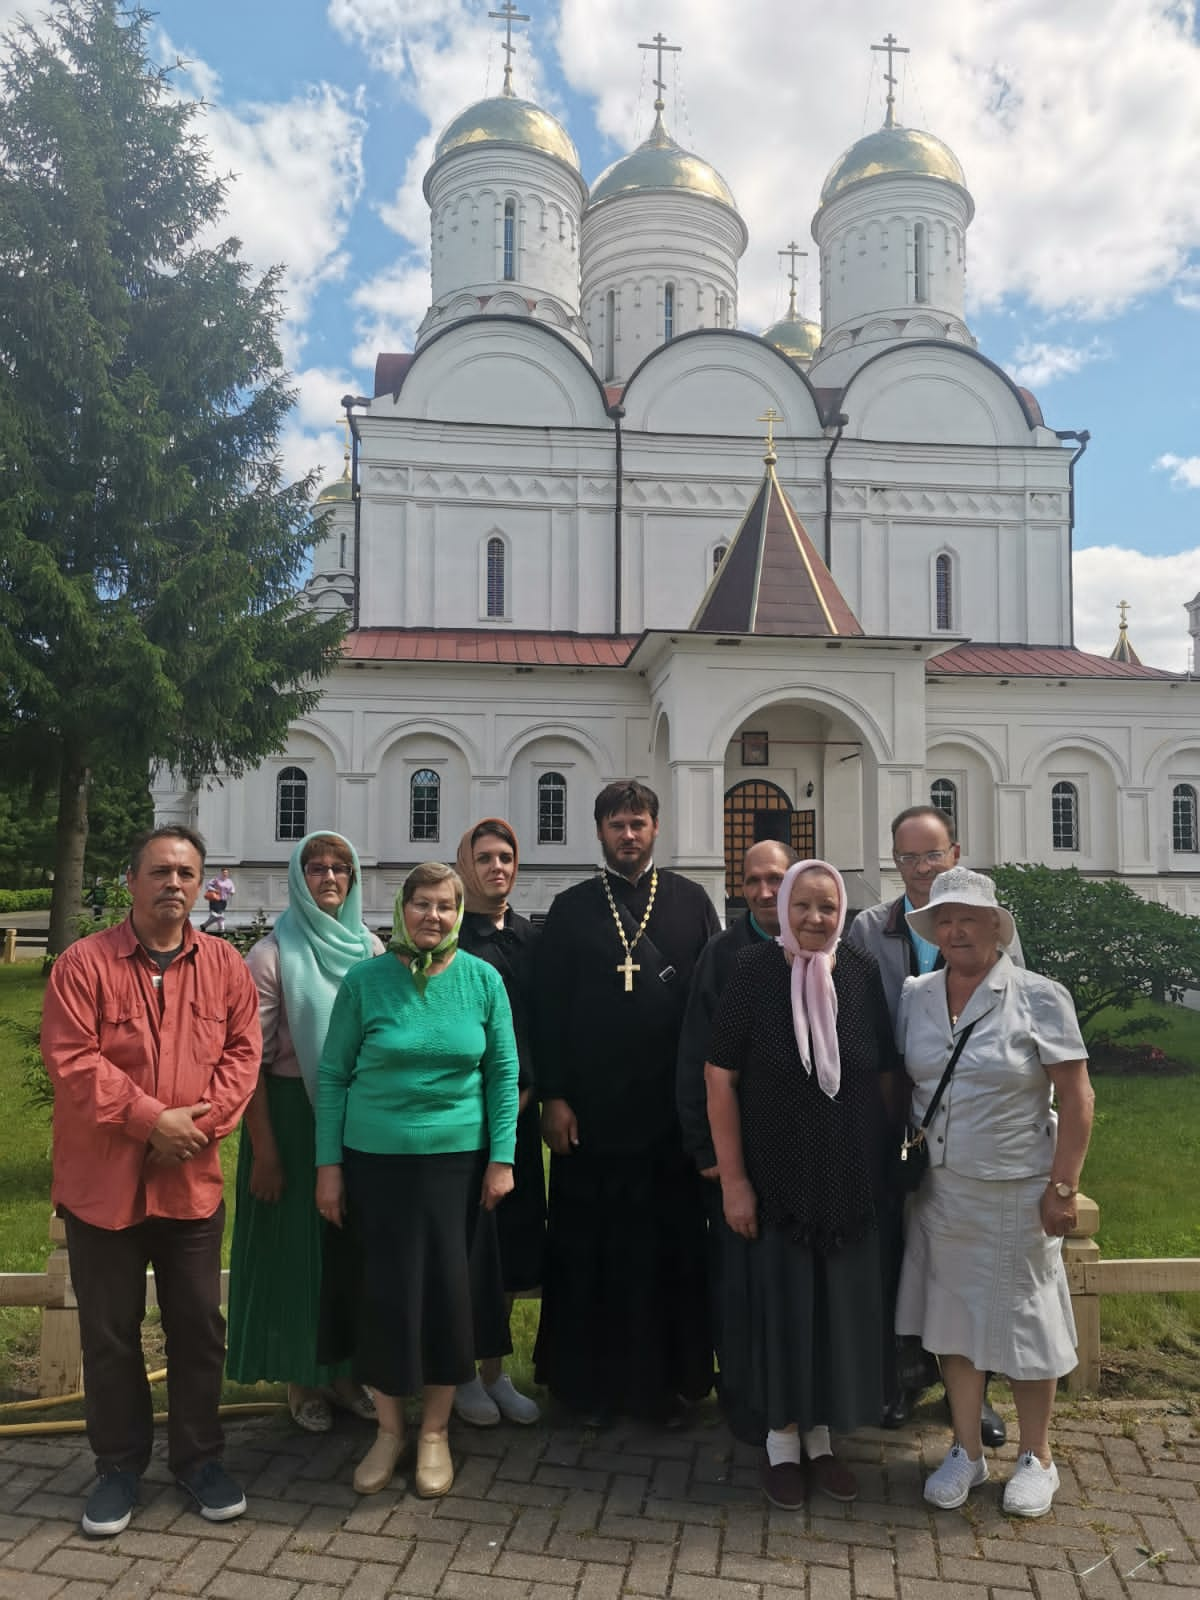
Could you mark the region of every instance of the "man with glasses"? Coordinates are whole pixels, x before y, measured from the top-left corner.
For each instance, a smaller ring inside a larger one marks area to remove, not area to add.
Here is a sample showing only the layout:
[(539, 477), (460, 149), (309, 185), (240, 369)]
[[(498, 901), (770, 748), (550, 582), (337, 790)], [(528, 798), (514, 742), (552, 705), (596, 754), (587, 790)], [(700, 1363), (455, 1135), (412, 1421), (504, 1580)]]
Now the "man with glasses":
[[(906, 891), (895, 900), (883, 902), (858, 914), (846, 936), (849, 942), (873, 956), (879, 965), (890, 1012), (894, 1023), (905, 978), (933, 971), (944, 963), (936, 946), (920, 938), (907, 924), (906, 913), (926, 907), (935, 878), (958, 863), (961, 852), (950, 816), (936, 807), (921, 805), (903, 810), (892, 822), (893, 859)], [(889, 1401), (882, 1420), (887, 1427), (899, 1428), (908, 1420), (924, 1386), (911, 1384), (908, 1371), (886, 1373)], [(1007, 1440), (1005, 1423), (988, 1403), (985, 1394), (982, 1423), (983, 1441), (990, 1447), (1000, 1447)], [(893, 1260), (890, 1264), (888, 1301), (894, 1307), (902, 1247), (902, 1216), (898, 1208), (892, 1224)], [(1017, 965), (1025, 965), (1018, 936), (1006, 950)], [(926, 1357), (928, 1382), (936, 1381), (936, 1368), (932, 1357)]]

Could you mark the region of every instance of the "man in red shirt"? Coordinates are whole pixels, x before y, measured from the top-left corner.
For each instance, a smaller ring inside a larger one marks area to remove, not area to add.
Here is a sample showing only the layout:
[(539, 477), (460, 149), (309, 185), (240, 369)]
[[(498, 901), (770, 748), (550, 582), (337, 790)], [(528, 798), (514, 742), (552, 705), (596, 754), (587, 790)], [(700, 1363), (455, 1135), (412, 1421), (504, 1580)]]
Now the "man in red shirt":
[(225, 1210), (218, 1144), (236, 1125), (257, 1081), (261, 1051), (257, 993), (243, 960), (225, 941), (199, 938), (188, 921), (204, 874), (204, 841), (186, 826), (158, 827), (134, 843), (127, 880), (133, 903), (126, 922), (73, 943), (54, 963), (45, 999), (41, 1040), (43, 1057), (55, 1087), (52, 1200), (64, 1219), (82, 1340), (87, 1426), (99, 1480), (85, 1507), (82, 1530), (95, 1538), (117, 1534), (127, 1526), (153, 1446), (152, 1404), (141, 1347), (147, 1265), (153, 1265), (167, 1343), (168, 1466), (209, 1521), (228, 1521), (246, 1510), (245, 1496), (221, 1466), (223, 1439), (218, 1413), (225, 1349), (225, 1325), (220, 1308), (220, 1254)]

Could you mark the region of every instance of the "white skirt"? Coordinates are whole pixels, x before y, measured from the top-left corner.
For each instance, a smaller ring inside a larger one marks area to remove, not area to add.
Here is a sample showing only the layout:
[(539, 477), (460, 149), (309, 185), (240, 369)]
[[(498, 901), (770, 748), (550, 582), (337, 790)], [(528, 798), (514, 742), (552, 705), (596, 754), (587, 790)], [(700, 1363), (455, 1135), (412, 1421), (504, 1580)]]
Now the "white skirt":
[(929, 1171), (909, 1211), (896, 1317), (897, 1334), (918, 1336), (929, 1352), (964, 1356), (980, 1371), (993, 1371), (1017, 1380), (1057, 1379), (1076, 1367), (1076, 1332), (1062, 1257), (1062, 1240), (1043, 1233), (1039, 1208), (1046, 1181), (1041, 1177), (999, 1181), (972, 1179), (937, 1166)]

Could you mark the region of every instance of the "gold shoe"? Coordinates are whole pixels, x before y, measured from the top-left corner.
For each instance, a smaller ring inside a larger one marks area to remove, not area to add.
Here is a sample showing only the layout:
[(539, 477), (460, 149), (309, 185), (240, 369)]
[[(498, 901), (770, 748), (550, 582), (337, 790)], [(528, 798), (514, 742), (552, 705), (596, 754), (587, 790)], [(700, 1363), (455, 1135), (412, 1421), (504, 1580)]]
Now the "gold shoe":
[(399, 1437), (386, 1431), (381, 1427), (377, 1432), (375, 1440), (366, 1455), (355, 1470), (353, 1484), (355, 1491), (361, 1494), (373, 1494), (382, 1491), (391, 1482), (396, 1464), (404, 1448), (404, 1441)]
[(418, 1438), (415, 1483), (417, 1496), (424, 1498), (436, 1498), (449, 1494), (454, 1482), (454, 1467), (447, 1438), (442, 1435), (427, 1436), (423, 1435)]

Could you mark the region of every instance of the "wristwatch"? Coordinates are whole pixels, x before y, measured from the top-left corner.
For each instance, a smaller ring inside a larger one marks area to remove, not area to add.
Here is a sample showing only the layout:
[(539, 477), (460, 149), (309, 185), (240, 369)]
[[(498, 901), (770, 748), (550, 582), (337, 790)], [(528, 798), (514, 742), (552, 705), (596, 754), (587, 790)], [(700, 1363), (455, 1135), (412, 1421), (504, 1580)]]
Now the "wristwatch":
[(1075, 1196), (1078, 1192), (1077, 1186), (1062, 1181), (1052, 1183), (1053, 1189), (1058, 1197), (1064, 1200)]

